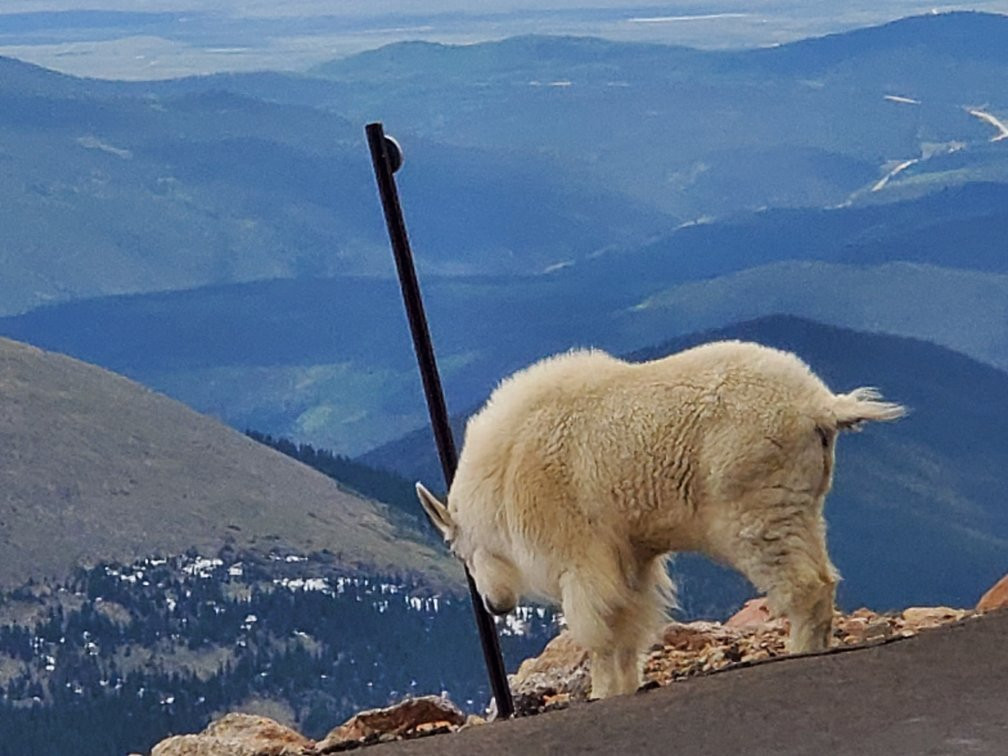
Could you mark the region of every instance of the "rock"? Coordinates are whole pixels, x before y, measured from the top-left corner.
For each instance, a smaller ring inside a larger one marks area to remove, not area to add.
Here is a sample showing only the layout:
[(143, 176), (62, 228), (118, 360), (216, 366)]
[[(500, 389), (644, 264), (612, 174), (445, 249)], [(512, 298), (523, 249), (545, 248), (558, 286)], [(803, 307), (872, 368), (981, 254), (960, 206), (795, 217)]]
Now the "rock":
[(448, 700), (437, 696), (427, 696), (407, 699), (391, 707), (368, 710), (357, 714), (335, 729), (315, 745), (315, 753), (321, 754), (334, 753), (370, 743), (453, 731), (467, 722), (466, 715)]
[(834, 620), (835, 633), (845, 645), (857, 645), (878, 642), (890, 638), (896, 634), (893, 618), (888, 618), (877, 614), (866, 608), (861, 608), (848, 615), (838, 615)]
[(313, 752), (314, 742), (276, 721), (265, 717), (238, 713), (231, 713), (212, 722), (199, 734), (170, 737), (154, 746), (150, 756), (299, 756)]
[(912, 607), (904, 610), (900, 616), (904, 623), (912, 630), (918, 630), (935, 628), (964, 618), (970, 612), (946, 607)]
[(976, 610), (984, 612), (1008, 608), (1008, 574), (1006, 574), (983, 595), (976, 607)]
[(725, 627), (736, 628), (746, 628), (761, 625), (771, 620), (773, 616), (765, 596), (746, 601), (742, 608), (724, 623)]
[[(463, 727), (480, 726), (485, 720), (473, 715), (467, 716), (446, 699), (430, 696), (406, 700), (392, 707), (361, 712), (316, 743), (269, 718), (244, 714), (230, 714), (210, 724), (201, 734), (171, 737), (155, 746), (151, 756), (319, 756), (398, 739), (456, 731)], [(645, 688), (667, 685), (692, 676), (707, 674), (734, 665), (751, 663), (787, 654), (788, 622), (783, 618), (772, 619), (763, 599), (750, 601), (724, 625), (714, 622), (669, 623), (644, 661)], [(510, 681), (517, 715), (526, 715), (565, 707), (587, 699), (590, 689), (589, 654), (564, 631), (551, 641), (539, 656), (525, 661)], [(841, 646), (893, 639), (959, 621), (974, 612), (946, 607), (911, 607), (900, 613), (879, 614), (865, 608), (834, 616), (834, 638)], [(1008, 606), (1008, 575), (986, 593), (978, 606), (978, 612)]]
[(538, 657), (525, 660), (514, 675), (510, 676), (509, 681), (517, 715), (524, 715), (534, 713), (575, 700), (587, 700), (591, 684), (587, 651), (574, 642), (568, 631), (563, 631), (549, 643)]
[(730, 642), (740, 635), (728, 626), (713, 622), (696, 621), (689, 623), (683, 623), (673, 622), (666, 625), (662, 635), (660, 648), (671, 649), (682, 651), (696, 652), (714, 644)]
[(783, 653), (787, 629), (782, 620), (774, 620), (757, 625), (741, 628), (707, 622), (671, 623), (665, 628), (660, 645), (649, 655), (645, 665), (645, 679), (650, 683), (665, 685), (684, 678), (717, 670), (737, 663), (754, 661)]
[(547, 708), (559, 708), (567, 705), (570, 701), (570, 693), (559, 693), (555, 695), (547, 695), (544, 700), (544, 703)]
[(464, 725), (458, 729), (462, 730), (487, 724), (487, 720), (480, 716), (473, 714), (469, 714)]

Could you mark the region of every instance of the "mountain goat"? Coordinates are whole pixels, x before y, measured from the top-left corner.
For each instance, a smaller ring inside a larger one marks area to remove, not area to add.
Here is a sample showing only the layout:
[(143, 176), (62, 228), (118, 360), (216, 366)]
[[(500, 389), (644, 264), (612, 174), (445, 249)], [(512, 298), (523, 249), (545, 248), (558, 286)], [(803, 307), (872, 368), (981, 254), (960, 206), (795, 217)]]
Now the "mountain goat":
[(642, 657), (663, 624), (674, 598), (665, 563), (669, 551), (698, 551), (738, 569), (768, 598), (773, 609), (790, 618), (790, 649), (796, 653), (828, 648), (838, 575), (827, 554), (822, 504), (832, 482), (836, 433), (869, 421), (893, 420), (905, 414), (902, 406), (882, 401), (872, 388), (834, 395), (796, 355), (751, 343), (718, 341), (650, 362), (630, 364), (598, 351), (574, 351), (540, 361), (503, 381), (480, 412), (469, 420), (456, 476), (445, 506), (418, 482), (417, 491), (424, 509), (456, 555), (466, 563), (488, 610), (499, 615), (511, 611), (523, 594), (560, 603), (573, 639), (590, 651), (593, 698), (636, 691), (642, 680)]

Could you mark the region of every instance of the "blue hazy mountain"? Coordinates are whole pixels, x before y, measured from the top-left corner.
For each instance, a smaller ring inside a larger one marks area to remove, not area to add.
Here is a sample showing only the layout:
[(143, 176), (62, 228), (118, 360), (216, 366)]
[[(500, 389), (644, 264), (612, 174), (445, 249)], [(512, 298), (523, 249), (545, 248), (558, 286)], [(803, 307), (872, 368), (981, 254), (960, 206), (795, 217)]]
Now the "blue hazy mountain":
[(951, 13), (906, 19), (885, 25), (753, 51), (714, 52), (571, 38), (521, 38), (461, 47), (406, 42), (317, 68), (336, 83), (341, 98), (358, 114), (382, 112), (386, 120), (464, 143), (516, 145), (552, 154), (611, 179), (621, 189), (686, 218), (766, 205), (826, 205), (840, 202), (884, 173), (887, 161), (913, 158), (956, 143), (980, 143), (996, 133), (967, 111), (986, 103), (995, 109), (1002, 100), (1008, 20), (1002, 15)]
[[(621, 353), (677, 335), (782, 311), (858, 329), (925, 338), (999, 366), (1008, 367), (1008, 323), (994, 314), (1008, 307), (1008, 263), (996, 240), (1008, 232), (1008, 189), (1002, 184), (971, 184), (901, 202), (831, 209), (778, 209), (683, 228), (638, 247), (614, 250), (538, 276), (422, 277), (429, 315), (450, 399), (460, 407), (476, 401), (503, 375), (543, 355), (577, 345), (596, 345)], [(333, 276), (265, 281), (170, 292), (82, 300), (39, 308), (20, 316), (0, 318), (0, 333), (119, 371), (242, 428), (255, 428), (348, 453), (360, 453), (410, 429), (424, 417), (397, 284), (382, 277)]]
[[(362, 127), (326, 110), (271, 103), (220, 90), (159, 97), (123, 85), (77, 80), (0, 58), (0, 155), (6, 179), (0, 185), (0, 243), (6, 263), (0, 290), (0, 312), (16, 312), (43, 302), (104, 294), (187, 288), (214, 283), (349, 273), (391, 275), (391, 267)], [(427, 269), (460, 272), (536, 271), (560, 259), (579, 258), (617, 242), (646, 236), (669, 226), (662, 215), (599, 185), (581, 182), (542, 157), (413, 139), (409, 144), (410, 173), (402, 181), (416, 245), (427, 250)]]
[[(406, 144), (407, 165), (400, 178), (410, 228), (428, 270), (451, 274), (534, 272), (614, 248), (633, 247), (681, 222), (726, 218), (759, 208), (820, 207), (907, 199), (976, 181), (1005, 182), (1008, 169), (996, 128), (978, 112), (996, 119), (1003, 103), (1004, 56), (983, 51), (1008, 48), (1004, 16), (952, 12), (762, 50), (723, 53), (575, 38), (529, 37), (458, 47), (407, 42), (329, 64), (309, 76), (271, 73), (204, 77), (164, 83), (126, 83), (76, 79), (0, 58), (0, 154), (6, 180), (0, 184), (0, 244), (7, 262), (0, 290), (0, 312), (18, 312), (47, 301), (285, 277), (391, 273), (361, 128), (365, 121), (380, 119)], [(974, 50), (961, 40), (982, 39)]]
[[(928, 66), (935, 65), (935, 59), (969, 61), (988, 68), (1008, 64), (1008, 51), (1000, 41), (1008, 31), (1008, 16), (960, 10), (950, 14), (933, 13), (906, 18), (880, 25), (798, 41), (776, 48), (766, 48), (740, 53), (735, 57), (744, 65), (756, 65), (771, 70), (800, 70), (804, 72), (820, 72), (835, 71), (855, 59), (873, 55), (879, 62), (897, 60), (890, 57), (899, 52), (904, 65), (897, 71), (878, 69), (879, 77), (888, 77), (890, 81), (900, 76), (913, 77), (922, 82)], [(914, 70), (912, 65), (924, 61), (925, 69)]]

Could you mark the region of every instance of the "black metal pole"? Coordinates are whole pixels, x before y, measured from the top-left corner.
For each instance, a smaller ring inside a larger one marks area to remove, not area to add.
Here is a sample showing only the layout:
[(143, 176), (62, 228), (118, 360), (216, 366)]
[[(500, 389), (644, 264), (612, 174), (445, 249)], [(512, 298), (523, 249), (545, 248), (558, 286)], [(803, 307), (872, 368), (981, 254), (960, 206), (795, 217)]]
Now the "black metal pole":
[[(402, 154), (397, 144), (385, 135), (382, 123), (369, 123), (365, 128), (396, 266), (429, 411), (433, 431), (447, 488), (451, 488), (457, 465), (457, 454), (451, 430), (440, 379), (394, 177), (402, 161)], [(495, 626), (481, 599), (469, 570), (465, 569), (466, 576), (489, 678), (499, 717), (510, 717), (515, 712)]]

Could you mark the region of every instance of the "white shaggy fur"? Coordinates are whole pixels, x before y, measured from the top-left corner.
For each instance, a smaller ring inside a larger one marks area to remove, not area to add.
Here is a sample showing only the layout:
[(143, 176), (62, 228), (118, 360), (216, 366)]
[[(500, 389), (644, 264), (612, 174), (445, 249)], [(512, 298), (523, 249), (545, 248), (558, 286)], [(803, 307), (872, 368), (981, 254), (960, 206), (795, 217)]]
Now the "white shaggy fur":
[(892, 420), (905, 414), (899, 405), (882, 402), (871, 388), (835, 396), (796, 355), (750, 343), (718, 341), (648, 363), (630, 364), (598, 351), (576, 351), (545, 359), (505, 380), (468, 424), (458, 470), (445, 507), (418, 483), (421, 502), (456, 554), (465, 561), (488, 608), (498, 614), (512, 610), (522, 594), (559, 602), (574, 639), (591, 651), (592, 695), (600, 697), (635, 691), (641, 683), (641, 658), (663, 623), (673, 598), (664, 558), (671, 551), (698, 551), (735, 567), (768, 597), (774, 610), (790, 617), (792, 651), (819, 650), (829, 646), (837, 573), (827, 554), (822, 502), (831, 485), (836, 431), (874, 420)]

